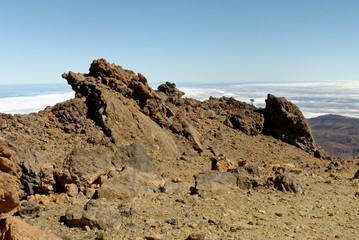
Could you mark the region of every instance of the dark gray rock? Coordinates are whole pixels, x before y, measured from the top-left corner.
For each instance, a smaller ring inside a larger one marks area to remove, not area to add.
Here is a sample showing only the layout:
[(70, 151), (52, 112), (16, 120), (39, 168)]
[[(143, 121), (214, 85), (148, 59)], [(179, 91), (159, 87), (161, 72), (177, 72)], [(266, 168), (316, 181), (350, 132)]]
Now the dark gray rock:
[(22, 217), (34, 217), (40, 213), (41, 209), (40, 205), (38, 203), (31, 201), (24, 201), (20, 206), (17, 213), (18, 214)]
[(354, 179), (359, 179), (359, 169), (354, 175)]
[(121, 215), (127, 217), (136, 216), (138, 215), (138, 211), (137, 207), (124, 203), (126, 204), (121, 204), (119, 207), (119, 208)]
[(205, 234), (201, 232), (194, 232), (190, 234), (186, 239), (187, 240), (204, 240), (205, 238)]
[(41, 191), (40, 167), (45, 161), (44, 156), (38, 152), (33, 150), (29, 150), (28, 148), (24, 147), (19, 147), (19, 157), (21, 160), (20, 166), (22, 170), (22, 174), (20, 179), (22, 186), (21, 185), (22, 191), (22, 199), (29, 195), (33, 195), (36, 193), (40, 193)]
[(238, 167), (230, 172), (234, 173), (239, 174), (252, 177), (260, 177), (260, 171), (258, 167), (259, 166), (253, 165), (249, 165), (245, 166), (242, 166)]
[(141, 144), (137, 142), (134, 143), (128, 146), (122, 146), (118, 149), (114, 155), (111, 160), (113, 165), (119, 168), (126, 166), (132, 167), (140, 171), (145, 172), (154, 172), (154, 165), (151, 159), (144, 150)]
[(281, 191), (288, 192), (293, 192), (299, 194), (303, 193), (302, 192), (302, 186), (300, 181), (296, 176), (295, 174), (289, 172), (285, 172), (276, 176), (275, 180), (274, 181), (274, 187)]
[(242, 189), (255, 188), (264, 185), (264, 181), (260, 177), (260, 171), (257, 165), (248, 165), (246, 166), (241, 166), (234, 169), (231, 172), (236, 176), (237, 180), (237, 186)]
[(179, 224), (179, 220), (176, 218), (172, 218), (170, 219), (166, 219), (166, 221), (165, 222), (171, 225), (175, 225), (174, 226)]
[(273, 136), (274, 137), (308, 152), (313, 153), (317, 150), (310, 128), (305, 118), (302, 113), (296, 105), (289, 101), (284, 98), (279, 98), (272, 95), (268, 94), (266, 101), (266, 108), (265, 123), (264, 132)]

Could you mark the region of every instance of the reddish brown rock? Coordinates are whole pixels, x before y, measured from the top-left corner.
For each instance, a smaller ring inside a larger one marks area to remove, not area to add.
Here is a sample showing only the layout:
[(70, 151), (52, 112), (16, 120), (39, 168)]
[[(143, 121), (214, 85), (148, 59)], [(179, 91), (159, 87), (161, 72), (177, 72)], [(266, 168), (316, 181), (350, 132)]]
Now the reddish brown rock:
[(0, 137), (0, 198), (0, 212), (5, 213), (10, 211), (14, 208), (19, 205), (20, 191), (20, 181), (19, 181), (21, 174), (21, 170), (19, 166), (19, 160), (17, 150), (15, 147), (4, 139)]
[(261, 133), (263, 129), (264, 123), (264, 117), (261, 113), (250, 110), (239, 109), (237, 113), (229, 117), (229, 120), (228, 125), (236, 129), (243, 131), (245, 134), (250, 135), (257, 135)]
[(216, 170), (224, 172), (228, 171), (228, 170), (237, 168), (239, 166), (239, 162), (235, 162), (227, 158), (226, 156), (221, 155), (217, 157), (214, 157), (210, 160), (212, 160), (212, 170)]
[(4, 217), (0, 218), (0, 240), (61, 240), (61, 238), (52, 233), (49, 233), (37, 228), (30, 225), (24, 221), (20, 219), (13, 217)]

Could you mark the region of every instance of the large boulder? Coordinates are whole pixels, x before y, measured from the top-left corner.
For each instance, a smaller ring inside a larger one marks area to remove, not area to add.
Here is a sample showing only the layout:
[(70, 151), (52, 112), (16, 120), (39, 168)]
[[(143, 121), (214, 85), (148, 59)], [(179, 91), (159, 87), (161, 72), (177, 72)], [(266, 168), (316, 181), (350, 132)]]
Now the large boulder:
[(6, 213), (10, 211), (19, 205), (20, 193), (20, 185), (21, 169), (19, 166), (19, 161), (17, 149), (11, 144), (4, 139), (0, 137), (0, 213)]
[(316, 151), (316, 146), (312, 135), (311, 130), (305, 118), (302, 113), (296, 105), (282, 97), (280, 98), (273, 96), (275, 95), (268, 94), (266, 101), (266, 106), (265, 127), (264, 131), (274, 137), (308, 152), (312, 152)]
[(137, 178), (135, 169), (130, 167), (125, 167), (122, 171), (115, 176), (110, 178), (106, 179), (98, 190), (98, 198), (104, 198), (108, 201), (113, 201), (115, 202), (120, 200), (124, 201), (128, 201), (138, 196), (139, 190), (139, 183)]
[(61, 238), (52, 233), (45, 232), (42, 230), (32, 226), (25, 222), (25, 221), (18, 218), (12, 217), (3, 217), (1, 218), (0, 219), (0, 240), (61, 240)]
[(300, 181), (296, 176), (295, 174), (288, 172), (284, 172), (279, 174), (278, 174), (274, 180), (274, 187), (281, 191), (288, 192), (292, 192), (297, 194), (301, 194), (302, 192), (302, 185)]
[(112, 158), (112, 164), (117, 168), (122, 168), (123, 166), (127, 166), (132, 167), (140, 171), (145, 172), (154, 172), (154, 165), (151, 159), (144, 150), (141, 144), (137, 142), (134, 143), (126, 146), (122, 146), (117, 150)]
[(88, 226), (91, 228), (96, 228), (106, 230), (115, 230), (119, 229), (121, 225), (120, 221), (121, 215), (119, 211), (113, 207), (106, 203), (102, 203), (95, 200), (90, 200), (83, 206), (73, 206), (68, 208), (66, 212), (65, 218), (65, 222), (68, 226), (73, 227), (82, 227)]
[(212, 194), (223, 194), (231, 191), (237, 188), (237, 180), (235, 176), (231, 173), (227, 172), (223, 172), (211, 170), (206, 172), (201, 173), (194, 176), (195, 178), (195, 186), (192, 190), (193, 193), (196, 193), (201, 195)]
[(56, 173), (57, 177), (62, 185), (74, 183), (81, 189), (94, 183), (101, 176), (107, 175), (108, 172), (113, 168), (114, 168), (111, 162), (111, 157), (110, 152), (105, 149), (98, 147), (100, 148), (85, 149), (87, 148), (78, 148), (73, 150), (65, 160), (62, 167), (58, 169)]
[(259, 169), (258, 166), (254, 165), (248, 165), (244, 166), (240, 166), (237, 168), (229, 171), (232, 173), (236, 176), (237, 180), (237, 186), (240, 188), (245, 189), (258, 187), (264, 185), (264, 181), (261, 177), (260, 179), (261, 174)]

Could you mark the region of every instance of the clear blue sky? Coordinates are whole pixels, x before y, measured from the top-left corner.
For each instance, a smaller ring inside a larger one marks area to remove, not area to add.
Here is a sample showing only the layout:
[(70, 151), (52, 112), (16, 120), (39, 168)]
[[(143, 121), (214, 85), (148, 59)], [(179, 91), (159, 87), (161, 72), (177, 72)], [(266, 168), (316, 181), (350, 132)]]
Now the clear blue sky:
[(62, 83), (61, 73), (71, 70), (75, 72), (87, 72), (92, 59), (104, 58), (126, 68), (144, 74), (152, 84), (170, 81), (180, 84), (193, 83), (285, 82), (359, 80), (359, 0), (349, 0), (207, 0), (101, 1), (35, 0), (0, 0), (0, 84), (17, 83)]

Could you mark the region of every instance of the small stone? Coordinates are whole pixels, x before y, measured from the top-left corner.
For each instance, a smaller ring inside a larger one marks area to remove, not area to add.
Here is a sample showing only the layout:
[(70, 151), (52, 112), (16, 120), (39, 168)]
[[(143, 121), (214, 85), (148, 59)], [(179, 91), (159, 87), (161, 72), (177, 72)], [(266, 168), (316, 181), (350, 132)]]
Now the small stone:
[(209, 218), (208, 223), (213, 225), (217, 225), (220, 223), (216, 220), (214, 219), (210, 219)]
[(186, 239), (187, 240), (204, 240), (205, 238), (205, 234), (201, 232), (194, 232), (190, 234)]
[(110, 170), (108, 174), (107, 175), (108, 178), (112, 178), (117, 176), (117, 172), (114, 170)]
[(149, 227), (155, 228), (159, 228), (161, 224), (159, 224), (161, 223), (155, 220), (156, 219), (148, 218), (150, 219), (145, 219), (145, 222), (149, 225), (151, 226)]
[(162, 240), (163, 238), (164, 237), (160, 234), (154, 234), (146, 236), (145, 235), (145, 239), (148, 240)]
[(282, 217), (284, 215), (282, 213), (276, 212), (275, 215), (279, 217)]
[(74, 197), (78, 194), (78, 189), (77, 185), (72, 183), (73, 184), (65, 184), (65, 191), (69, 196)]
[(138, 212), (137, 207), (129, 205), (130, 204), (121, 204), (119, 207), (119, 209), (121, 213), (122, 216), (128, 217), (133, 216), (137, 216), (138, 214)]
[(359, 169), (354, 175), (354, 179), (359, 179)]
[(91, 199), (94, 195), (96, 192), (96, 190), (92, 188), (86, 188), (85, 193), (86, 197), (90, 198)]
[(162, 189), (163, 192), (169, 194), (183, 194), (182, 188), (177, 184), (173, 182), (169, 181), (166, 181)]
[(174, 218), (170, 219), (167, 219), (165, 222), (171, 225), (178, 225), (179, 222), (178, 219)]
[(26, 201), (22, 203), (18, 210), (18, 214), (22, 217), (29, 216), (27, 217), (32, 217), (36, 216), (40, 213), (41, 209), (39, 204), (36, 202), (30, 201)]
[(236, 232), (242, 229), (241, 226), (235, 225), (234, 225), (230, 227), (230, 232)]
[(204, 220), (200, 222), (199, 225), (206, 226), (208, 225), (208, 220)]

